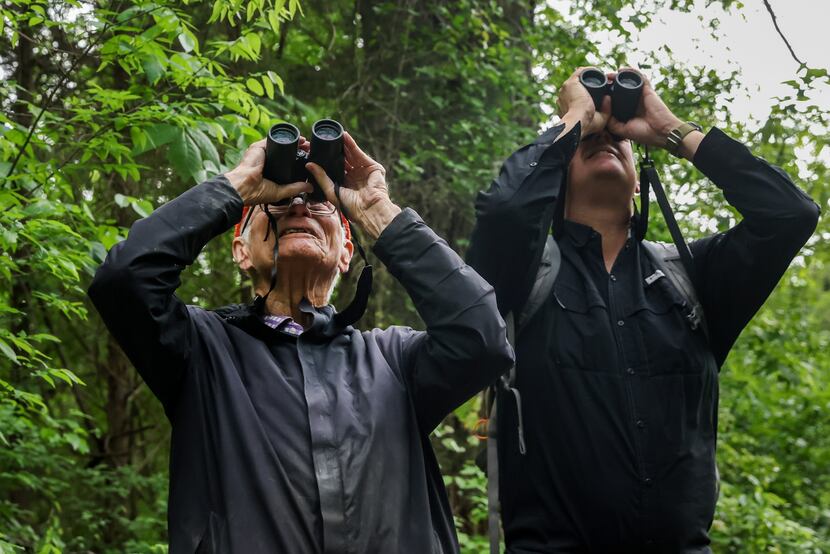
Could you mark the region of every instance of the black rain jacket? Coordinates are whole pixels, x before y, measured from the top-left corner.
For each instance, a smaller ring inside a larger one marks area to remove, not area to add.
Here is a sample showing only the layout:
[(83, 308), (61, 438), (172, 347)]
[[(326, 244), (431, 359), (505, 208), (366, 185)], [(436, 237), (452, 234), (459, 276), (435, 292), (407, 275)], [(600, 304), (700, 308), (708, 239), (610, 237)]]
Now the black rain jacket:
[(302, 309), (313, 316), (313, 324), (297, 338), (267, 328), (247, 305), (211, 311), (187, 305), (174, 295), (183, 268), (193, 263), (206, 242), (232, 227), (241, 218), (242, 200), (222, 175), (191, 189), (133, 225), (128, 238), (112, 248), (88, 292), (106, 324), (163, 406), (172, 426), (168, 519), (170, 554), (199, 552), (276, 553), (447, 553), (459, 550), (443, 481), (427, 436), (441, 419), (509, 367), (513, 357), (492, 288), (467, 265), (409, 209), (403, 210), (381, 234), (373, 251), (404, 286), (427, 326), (426, 333), (398, 326), (364, 332), (339, 324), (332, 307), (314, 308), (307, 301)]
[[(630, 237), (609, 274), (604, 265), (601, 236), (589, 227), (569, 221), (560, 222), (562, 265), (550, 296), (520, 332), (516, 346), (517, 388), (521, 392), (526, 455), (519, 454), (516, 404), (511, 394), (500, 392), (498, 399), (499, 492), (508, 553), (709, 552), (709, 532), (717, 496), (716, 444), (719, 368), (740, 332), (762, 304), (816, 226), (819, 208), (778, 169), (751, 154), (748, 148), (713, 128), (698, 147), (693, 163), (744, 217), (735, 227), (690, 243), (698, 275), (698, 289), (710, 335), (688, 325), (683, 296), (660, 274), (642, 244)], [(556, 210), (560, 187), (567, 182), (567, 168), (579, 142), (579, 125), (557, 141), (564, 125), (551, 129), (507, 159), (489, 191), (479, 194), (476, 221), (467, 261), (494, 286), (502, 314), (519, 309), (528, 297), (548, 232), (562, 212)]]

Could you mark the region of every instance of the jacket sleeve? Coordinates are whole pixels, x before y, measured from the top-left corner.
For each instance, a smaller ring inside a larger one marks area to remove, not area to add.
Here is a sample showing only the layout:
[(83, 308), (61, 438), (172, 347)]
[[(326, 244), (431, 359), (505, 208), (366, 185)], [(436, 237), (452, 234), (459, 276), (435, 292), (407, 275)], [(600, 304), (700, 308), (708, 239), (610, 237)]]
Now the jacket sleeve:
[(192, 264), (205, 244), (214, 237), (230, 228), (241, 216), (242, 200), (224, 176), (218, 176), (191, 189), (133, 225), (127, 239), (114, 246), (97, 272), (88, 290), (89, 296), (108, 328), (152, 391), (161, 401), (168, 413), (177, 395), (178, 389), (189, 360), (193, 329), (186, 306), (174, 293), (180, 284), (180, 275), (187, 265)]
[(494, 289), (470, 267), (410, 209), (405, 209), (385, 229), (374, 246), (374, 251), (396, 279), (403, 285), (426, 325), (426, 332), (412, 332), (400, 335), (401, 345), (397, 348), (402, 372), (414, 402), (420, 429), (427, 434), (448, 414), (490, 383), (510, 367), (513, 361), (513, 352), (507, 340), (505, 324), (497, 311)]
[(807, 241), (816, 227), (820, 208), (791, 181), (784, 171), (756, 157), (742, 144), (715, 128), (710, 131), (701, 143), (693, 160), (696, 167), (724, 192), (726, 200), (742, 215), (742, 221), (729, 230), (691, 243), (703, 306), (710, 332), (711, 347), (720, 366), (739, 334), (768, 297), (800, 249)]
[(505, 161), (498, 176), (487, 191), (479, 193), (476, 202), (476, 221), (467, 255), (467, 262), (495, 288), (500, 312), (506, 314), (522, 306), (530, 293), (547, 236), (550, 231), (559, 192), (566, 180), (568, 166), (578, 145), (582, 127), (578, 124), (560, 138), (565, 125), (560, 124), (545, 132), (533, 143), (524, 147), (513, 154)]

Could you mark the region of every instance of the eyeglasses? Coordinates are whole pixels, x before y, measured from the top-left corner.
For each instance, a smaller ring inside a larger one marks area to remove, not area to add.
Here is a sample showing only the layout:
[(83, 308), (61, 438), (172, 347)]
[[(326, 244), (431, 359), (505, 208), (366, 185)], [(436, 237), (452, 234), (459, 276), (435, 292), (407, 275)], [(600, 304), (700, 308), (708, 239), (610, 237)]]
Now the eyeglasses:
[(320, 215), (324, 216), (334, 214), (336, 210), (335, 206), (329, 202), (324, 200), (319, 200), (307, 197), (307, 192), (292, 198), (282, 200), (276, 203), (267, 204), (268, 213), (276, 217), (280, 217), (288, 212), (291, 207), (298, 203), (304, 204), (310, 213), (314, 215)]

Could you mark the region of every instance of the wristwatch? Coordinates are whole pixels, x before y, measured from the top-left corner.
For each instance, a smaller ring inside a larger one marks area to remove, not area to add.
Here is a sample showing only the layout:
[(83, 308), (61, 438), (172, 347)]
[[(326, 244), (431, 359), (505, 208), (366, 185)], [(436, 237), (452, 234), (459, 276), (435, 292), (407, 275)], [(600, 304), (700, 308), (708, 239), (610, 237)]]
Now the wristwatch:
[(677, 156), (680, 145), (683, 139), (691, 132), (695, 130), (702, 131), (702, 127), (698, 124), (693, 122), (686, 122), (671, 131), (667, 137), (665, 149), (674, 156)]

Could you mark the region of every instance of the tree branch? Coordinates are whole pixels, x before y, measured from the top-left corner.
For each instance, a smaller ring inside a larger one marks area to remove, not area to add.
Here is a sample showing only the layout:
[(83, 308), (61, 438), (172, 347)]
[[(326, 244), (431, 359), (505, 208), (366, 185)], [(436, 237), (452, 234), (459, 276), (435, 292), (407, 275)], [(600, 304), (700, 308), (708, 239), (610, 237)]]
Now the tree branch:
[(778, 25), (776, 16), (771, 7), (768, 0), (763, 0), (764, 4), (772, 19), (772, 21), (776, 30), (785, 43), (795, 61), (801, 66), (807, 65), (799, 59), (796, 55), (792, 47), (787, 39), (782, 32)]
[[(92, 40), (89, 43), (79, 57), (74, 60), (71, 66), (65, 75), (51, 91), (49, 95), (44, 99), (40, 106), (40, 111), (35, 119), (30, 125), (28, 134), (23, 144), (20, 148), (16, 156), (3, 180), (8, 179), (13, 173), (25, 150), (32, 138), (38, 123), (58, 91), (62, 89), (68, 78), (74, 71), (80, 62), (84, 59), (94, 46), (96, 46), (114, 24), (108, 20), (98, 35)], [(125, 20), (121, 25), (127, 24), (130, 20), (142, 15), (147, 15), (161, 8), (157, 7), (145, 12), (138, 12)], [(120, 8), (120, 4), (116, 11)]]

